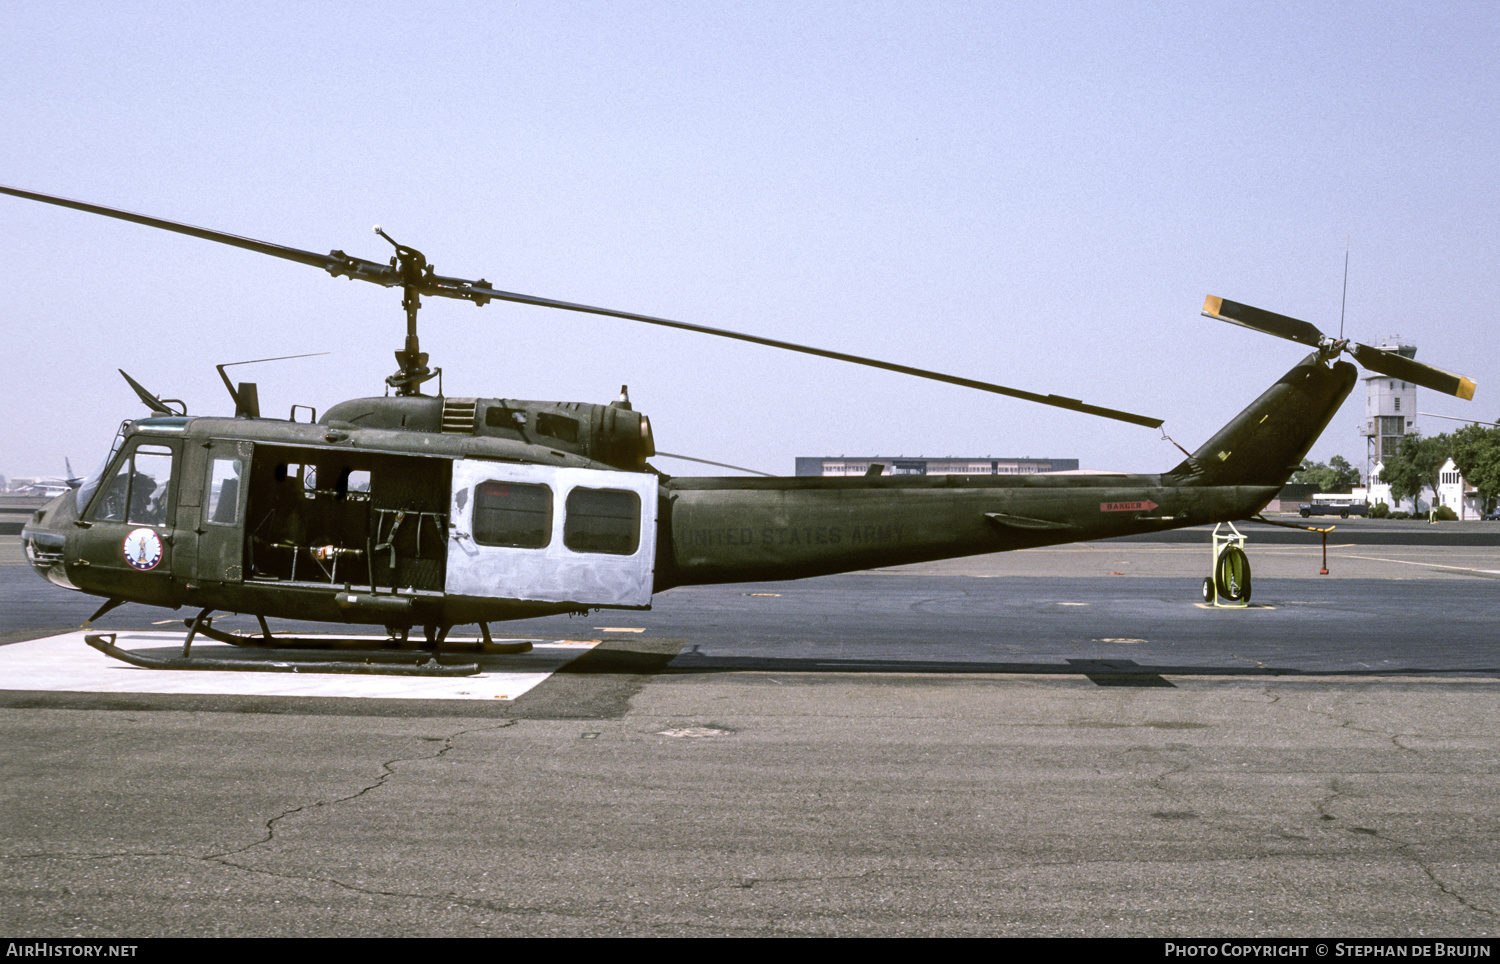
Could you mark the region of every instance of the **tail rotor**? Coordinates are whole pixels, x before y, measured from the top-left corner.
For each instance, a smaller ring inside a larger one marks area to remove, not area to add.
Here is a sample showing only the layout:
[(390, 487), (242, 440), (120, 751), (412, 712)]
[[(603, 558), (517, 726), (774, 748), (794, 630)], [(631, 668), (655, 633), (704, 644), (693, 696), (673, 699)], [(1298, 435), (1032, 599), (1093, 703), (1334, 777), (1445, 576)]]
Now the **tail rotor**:
[(1397, 353), (1342, 339), (1333, 339), (1308, 322), (1210, 295), (1205, 301), (1202, 315), (1299, 343), (1317, 349), (1325, 361), (1347, 353), (1363, 368), (1466, 400), (1472, 400), (1476, 385), (1473, 380), (1411, 359)]

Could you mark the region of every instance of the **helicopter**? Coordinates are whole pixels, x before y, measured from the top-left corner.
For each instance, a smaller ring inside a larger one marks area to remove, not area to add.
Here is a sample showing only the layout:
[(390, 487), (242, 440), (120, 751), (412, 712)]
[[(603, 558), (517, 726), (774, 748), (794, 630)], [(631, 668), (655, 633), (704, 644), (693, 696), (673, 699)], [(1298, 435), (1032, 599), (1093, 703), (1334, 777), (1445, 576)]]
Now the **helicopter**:
[[(1006, 476), (673, 477), (647, 463), (657, 453), (650, 420), (622, 396), (609, 404), (446, 396), (417, 335), (422, 297), (508, 302), (607, 316), (824, 357), (1153, 428), (1160, 419), (933, 371), (718, 328), (500, 290), (486, 282), (439, 275), (423, 253), (374, 228), (395, 250), (385, 264), (333, 251), (325, 255), (90, 203), (1, 186), (0, 193), (209, 240), (314, 267), (328, 274), (402, 290), (407, 334), (384, 395), (342, 401), (305, 421), (264, 416), (254, 382), (235, 383), (217, 366), (235, 409), (229, 417), (192, 416), (178, 400), (160, 398), (120, 371), (151, 414), (123, 422), (100, 469), (36, 512), (21, 534), (27, 560), (49, 582), (106, 599), (89, 623), (124, 602), (194, 610), (180, 658), (142, 656), (90, 635), (89, 645), (137, 665), (161, 668), (465, 675), (479, 666), (436, 661), (453, 626), (478, 624), (481, 652), (520, 652), (527, 644), (494, 642), (490, 622), (603, 609), (649, 609), (654, 595), (682, 586), (792, 579), (1255, 518), (1293, 473), (1356, 383), (1356, 365), (1470, 400), (1475, 382), (1392, 352), (1325, 335), (1308, 322), (1209, 295), (1203, 315), (1303, 344), (1313, 350), (1207, 441), (1162, 474), (1079, 472)], [(245, 647), (423, 650), (424, 663), (207, 659), (190, 655), (198, 635)], [(271, 633), (265, 618), (383, 626), (388, 636), (355, 636), (334, 642)], [(1237, 547), (1204, 585), (1228, 599), (1249, 599), (1249, 562)], [(253, 614), (261, 634), (243, 635), (213, 627), (214, 613)], [(437, 394), (422, 391), (436, 376)]]

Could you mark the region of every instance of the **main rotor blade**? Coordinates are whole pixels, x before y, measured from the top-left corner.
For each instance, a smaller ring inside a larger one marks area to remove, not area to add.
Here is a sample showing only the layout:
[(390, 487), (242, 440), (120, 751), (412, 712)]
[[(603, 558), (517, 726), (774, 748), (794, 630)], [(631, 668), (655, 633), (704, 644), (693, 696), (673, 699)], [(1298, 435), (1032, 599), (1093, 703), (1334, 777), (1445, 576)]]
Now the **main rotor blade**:
[(109, 207), (0, 185), (1, 193), (122, 220), (245, 249), (322, 269), (336, 276), (344, 275), (389, 287), (400, 283), (399, 275), (390, 266), (349, 257), (340, 252), (323, 255), (312, 252)]
[(1414, 383), (1417, 385), (1471, 401), (1477, 384), (1472, 380), (1405, 357), (1396, 353), (1356, 343), (1348, 348), (1351, 355), (1366, 369)]
[(775, 474), (726, 463), (658, 451), (655, 457), (687, 461), (735, 470), (761, 476), (775, 478)]
[(1152, 428), (1160, 427), (1163, 420), (1088, 404), (1076, 399), (1055, 395), (1043, 395), (986, 382), (840, 352), (832, 351), (769, 338), (657, 317), (497, 290), (473, 284), (468, 290), (452, 297), (492, 299), (618, 318), (752, 343), (899, 373), (1117, 420)]
[(404, 279), (394, 267), (347, 256), (341, 250), (325, 255), (99, 205), (0, 185), (1, 193), (127, 221), (237, 247), (323, 269), (334, 275), (367, 281), (389, 287), (408, 282), (419, 294), (467, 300), (481, 306), (491, 299), (618, 318), (737, 340), (914, 376), (1152, 428), (1160, 427), (1163, 420), (1084, 403), (1080, 400), (1052, 394), (1044, 395), (968, 378), (788, 342), (652, 316), (497, 290), (488, 286), (488, 282), (425, 274), (418, 279)]
[(1323, 337), (1321, 331), (1308, 322), (1209, 295), (1205, 301), (1202, 313), (1205, 317), (1213, 318), (1301, 343), (1315, 348), (1320, 347)]

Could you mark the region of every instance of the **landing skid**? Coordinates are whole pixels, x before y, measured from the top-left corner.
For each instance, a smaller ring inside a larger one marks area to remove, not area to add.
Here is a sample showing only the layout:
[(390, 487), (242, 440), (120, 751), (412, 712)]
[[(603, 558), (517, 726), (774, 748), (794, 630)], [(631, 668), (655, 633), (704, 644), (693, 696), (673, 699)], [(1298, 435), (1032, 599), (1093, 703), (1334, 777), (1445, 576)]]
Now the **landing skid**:
[[(261, 630), (260, 636), (245, 636), (213, 628), (211, 610), (206, 608), (193, 619), (183, 621), (188, 629), (180, 657), (158, 657), (125, 650), (114, 645), (116, 634), (89, 634), (84, 639), (90, 646), (107, 655), (139, 667), (152, 669), (306, 673), (440, 677), (464, 677), (479, 674), (480, 668), (476, 663), (444, 664), (437, 662), (436, 652), (446, 644), (449, 626), (426, 626), (427, 641), (422, 650), (431, 654), (425, 662), (415, 663), (392, 659), (407, 643), (407, 630), (401, 627), (392, 638), (366, 637), (305, 638), (273, 635), (263, 617), (257, 617)], [(192, 641), (200, 635), (239, 647), (258, 649), (345, 650), (379, 651), (383, 655), (358, 662), (342, 659), (284, 661), (191, 656)], [(533, 647), (529, 641), (494, 643), (487, 624), (481, 623), (481, 642), (460, 644), (468, 651), (488, 655), (515, 655), (530, 651)]]
[(114, 645), (116, 634), (87, 634), (84, 639), (91, 647), (112, 657), (136, 666), (149, 669), (266, 672), (439, 677), (462, 677), (477, 675), (481, 668), (476, 664), (440, 664), (432, 657), (424, 663), (363, 662), (331, 660), (309, 661), (283, 661), (192, 657), (155, 657), (125, 650)]

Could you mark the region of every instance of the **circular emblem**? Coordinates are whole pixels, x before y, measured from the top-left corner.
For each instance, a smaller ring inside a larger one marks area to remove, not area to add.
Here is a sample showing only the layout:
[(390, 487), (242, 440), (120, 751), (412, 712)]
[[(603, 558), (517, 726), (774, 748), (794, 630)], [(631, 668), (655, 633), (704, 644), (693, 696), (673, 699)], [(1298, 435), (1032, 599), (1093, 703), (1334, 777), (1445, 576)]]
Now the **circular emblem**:
[(139, 528), (129, 533), (123, 544), (123, 552), (125, 559), (133, 568), (143, 571), (154, 569), (161, 561), (163, 554), (162, 541), (155, 531), (149, 528)]

